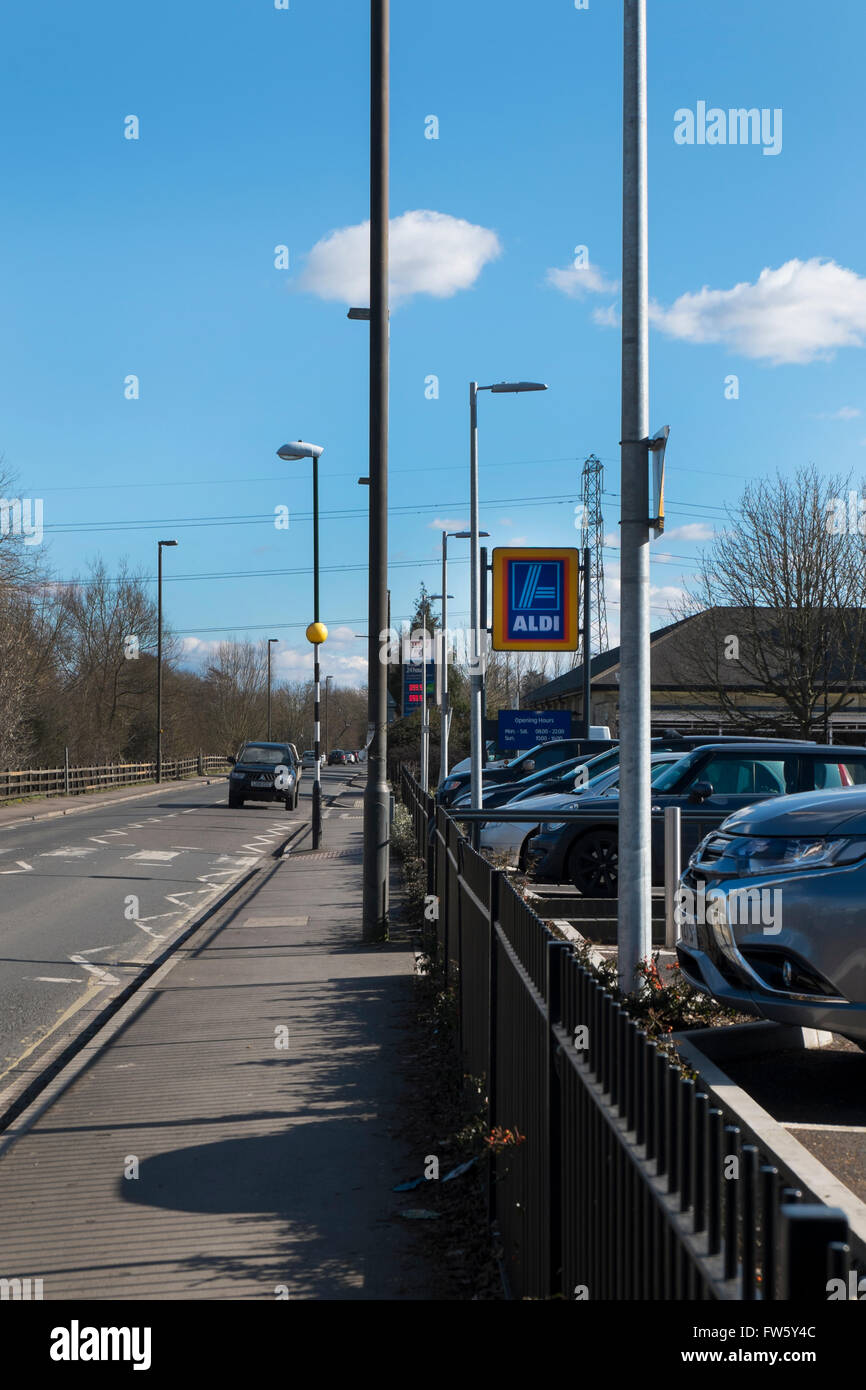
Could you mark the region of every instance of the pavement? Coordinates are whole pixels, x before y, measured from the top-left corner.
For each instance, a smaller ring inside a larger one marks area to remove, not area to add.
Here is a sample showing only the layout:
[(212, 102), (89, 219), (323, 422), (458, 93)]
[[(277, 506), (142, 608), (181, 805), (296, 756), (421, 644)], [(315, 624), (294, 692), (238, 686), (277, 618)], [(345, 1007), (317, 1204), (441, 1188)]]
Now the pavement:
[[(414, 941), (406, 935), (372, 946), (361, 944), (361, 775), (335, 770), (322, 777), (326, 801), (322, 851), (299, 850), (258, 865), (225, 906), (189, 936), (0, 1138), (0, 1278), (42, 1278), (45, 1299), (421, 1299), (433, 1296), (434, 1276), (402, 1211), (417, 1204), (410, 1194), (393, 1194), (392, 1185), (423, 1170), (423, 1158), (409, 1153), (400, 1132), (403, 1079), (400, 1064), (411, 1016)], [(241, 815), (252, 823), (260, 808), (245, 808)]]

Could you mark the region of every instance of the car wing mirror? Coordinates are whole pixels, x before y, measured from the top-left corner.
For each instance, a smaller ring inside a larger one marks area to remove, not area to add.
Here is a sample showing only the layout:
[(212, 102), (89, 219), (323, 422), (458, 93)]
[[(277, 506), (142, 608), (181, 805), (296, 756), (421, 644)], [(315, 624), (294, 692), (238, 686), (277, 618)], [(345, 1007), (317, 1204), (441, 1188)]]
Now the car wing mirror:
[(703, 802), (713, 795), (714, 790), (712, 782), (704, 780), (699, 780), (694, 783), (689, 792), (689, 801)]

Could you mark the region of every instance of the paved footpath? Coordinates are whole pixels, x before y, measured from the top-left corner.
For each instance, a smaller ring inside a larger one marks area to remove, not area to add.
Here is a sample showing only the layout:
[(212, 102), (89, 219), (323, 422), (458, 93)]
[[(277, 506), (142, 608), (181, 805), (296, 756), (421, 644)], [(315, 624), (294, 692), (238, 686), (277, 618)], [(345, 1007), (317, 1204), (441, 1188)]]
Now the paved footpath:
[(401, 1210), (418, 1204), (414, 1194), (394, 1194), (391, 1186), (421, 1168), (400, 1137), (401, 1053), (406, 1041), (414, 962), (411, 942), (404, 937), (375, 947), (361, 944), (361, 790), (341, 779), (324, 823), (325, 850), (295, 854), (261, 870), (230, 907), (195, 933), (46, 1092), (0, 1138), (0, 1278), (42, 1277), (45, 1299), (275, 1299), (419, 1299), (434, 1296), (432, 1273)]

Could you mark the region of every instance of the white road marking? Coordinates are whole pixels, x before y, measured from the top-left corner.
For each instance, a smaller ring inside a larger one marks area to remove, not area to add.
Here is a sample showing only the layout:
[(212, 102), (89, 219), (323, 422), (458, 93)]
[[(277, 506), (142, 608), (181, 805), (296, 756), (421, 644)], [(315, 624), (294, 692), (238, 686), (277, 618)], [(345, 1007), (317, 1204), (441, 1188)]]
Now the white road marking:
[(103, 983), (120, 983), (120, 979), (109, 972), (89, 963), (80, 955), (70, 955), (69, 959), (91, 973)]
[[(243, 869), (249, 867), (258, 862), (259, 855), (251, 856), (232, 856), (227, 854), (218, 856), (214, 863), (216, 865), (224, 864), (228, 867), (224, 870), (219, 870), (219, 872), (225, 872), (234, 869)], [(249, 846), (244, 846), (244, 848), (249, 848)]]
[(98, 837), (90, 836), (89, 839), (101, 845), (105, 845), (111, 843), (106, 838), (102, 837)]
[[(143, 921), (139, 919), (134, 919), (134, 924), (155, 940), (165, 940), (165, 934), (161, 934), (156, 932), (151, 928), (145, 925)], [(166, 914), (170, 916), (175, 914)]]
[(125, 830), (113, 829), (105, 832), (108, 836), (125, 836), (128, 832)]
[(42, 852), (38, 857), (53, 857), (76, 858), (83, 857), (98, 852), (97, 850), (91, 847), (74, 847), (69, 846), (48, 852)]
[(123, 857), (127, 860), (131, 860), (147, 862), (162, 863), (170, 861), (177, 857), (177, 851), (169, 851), (145, 850)]
[(787, 1129), (792, 1130), (817, 1131), (817, 1132), (861, 1134), (866, 1133), (866, 1125), (823, 1124), (803, 1122), (791, 1122), (781, 1121), (780, 1123)]
[(9, 875), (19, 873), (23, 873), (28, 871), (32, 871), (33, 866), (25, 861), (16, 861), (18, 868), (12, 869), (0, 870), (0, 874)]
[(190, 895), (201, 890), (186, 890), (173, 894), (165, 895), (167, 901), (173, 902), (180, 908), (184, 908), (186, 905), (179, 901), (183, 897)]
[(79, 977), (28, 977), (34, 980), (40, 982), (73, 983), (80, 985), (81, 981)]

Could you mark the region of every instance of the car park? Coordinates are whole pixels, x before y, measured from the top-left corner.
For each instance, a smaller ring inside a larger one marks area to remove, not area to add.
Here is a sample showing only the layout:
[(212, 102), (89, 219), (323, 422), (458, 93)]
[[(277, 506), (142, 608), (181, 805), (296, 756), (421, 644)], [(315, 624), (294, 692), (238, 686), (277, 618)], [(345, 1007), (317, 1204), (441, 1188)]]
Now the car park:
[(302, 771), (301, 761), (294, 744), (263, 741), (250, 741), (243, 746), (236, 757), (228, 758), (233, 770), (229, 774), (228, 806), (234, 808), (242, 807), (246, 801), (284, 802), (287, 810), (295, 809), (298, 803), (299, 787)]
[[(587, 740), (571, 739), (559, 739), (540, 744), (517, 758), (507, 766), (483, 770), (483, 781), (485, 786), (519, 781), (523, 777), (537, 771), (541, 771), (585, 752), (589, 745)], [(471, 772), (451, 773), (439, 786), (437, 797), (440, 804), (447, 807), (471, 784)], [(587, 753), (587, 760), (593, 754)]]
[[(483, 785), (481, 803), (484, 808), (504, 805), (518, 798), (569, 792), (586, 785), (596, 777), (617, 767), (619, 758), (618, 749), (614, 748), (587, 760), (585, 755), (572, 757), (551, 767), (531, 772), (517, 781)], [(471, 805), (471, 795), (468, 784), (451, 803), (451, 814), (457, 816), (460, 809)]]
[[(583, 786), (574, 788), (568, 793), (524, 794), (506, 804), (502, 809), (527, 811), (529, 819), (525, 822), (498, 822), (493, 820), (481, 826), (479, 842), (482, 849), (506, 856), (508, 864), (523, 869), (526, 865), (529, 840), (537, 833), (539, 822), (547, 819), (564, 810), (570, 810), (579, 805), (582, 797), (603, 797), (617, 794), (620, 774), (618, 765), (599, 773)], [(667, 767), (679, 760), (677, 753), (663, 752), (651, 756), (651, 780), (655, 781)]]
[[(680, 806), (683, 856), (690, 855), (700, 841), (732, 813), (769, 797), (866, 783), (866, 752), (863, 748), (780, 740), (734, 740), (696, 747), (672, 767), (665, 770), (653, 788), (651, 833), (652, 883), (663, 883), (663, 817), (666, 806)], [(609, 897), (617, 894), (618, 830), (618, 804), (615, 798), (580, 798), (580, 819), (569, 822), (544, 822), (529, 847), (533, 876), (544, 881), (571, 882), (586, 896)]]
[[(700, 841), (681, 877), (676, 909), (679, 928), (677, 956), (683, 976), (695, 988), (743, 1012), (780, 1023), (835, 1032), (866, 1048), (866, 955), (863, 948), (866, 895), (866, 789), (861, 778), (856, 786), (840, 779), (835, 788), (779, 796), (736, 811)], [(845, 757), (839, 769), (850, 766)]]

